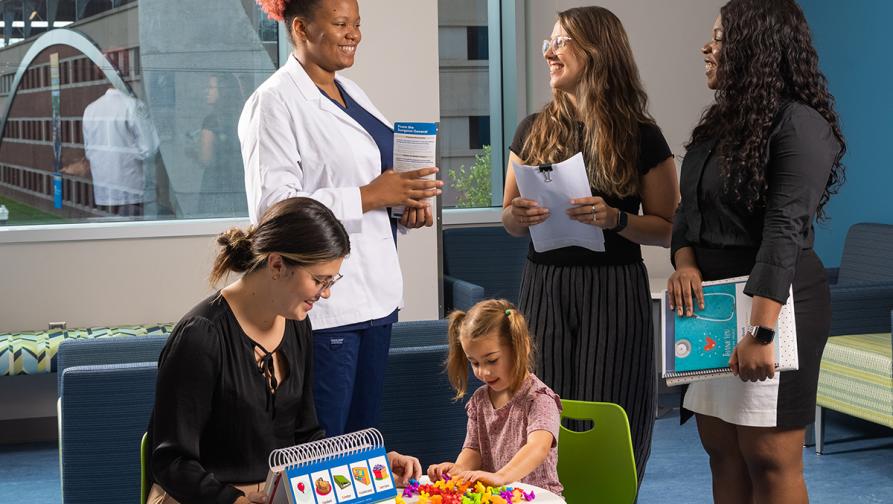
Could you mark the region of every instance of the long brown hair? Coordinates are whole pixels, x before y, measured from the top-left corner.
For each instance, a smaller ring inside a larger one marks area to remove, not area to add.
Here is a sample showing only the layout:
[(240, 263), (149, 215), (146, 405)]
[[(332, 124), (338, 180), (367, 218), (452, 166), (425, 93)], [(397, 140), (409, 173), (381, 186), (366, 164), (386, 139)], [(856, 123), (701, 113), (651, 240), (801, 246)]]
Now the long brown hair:
[(281, 201), (271, 206), (263, 215), (259, 223), (245, 231), (239, 228), (231, 228), (218, 236), (217, 243), (222, 247), (215, 260), (209, 279), (212, 286), (230, 272), (249, 273), (263, 266), (271, 253), (279, 253), (287, 265), (307, 266), (341, 258), (350, 253), (350, 239), (343, 226), (329, 209), (319, 202), (308, 197), (296, 197)]
[(532, 367), (532, 346), (526, 320), (512, 303), (503, 299), (490, 299), (479, 302), (466, 312), (459, 310), (450, 313), (448, 334), (449, 350), (445, 367), (450, 382), (456, 391), (455, 399), (461, 399), (467, 391), (468, 379), (468, 361), (461, 344), (461, 338), (472, 340), (489, 335), (496, 331), (503, 342), (512, 348), (514, 354), (511, 391), (517, 390)]
[[(637, 168), (640, 124), (655, 124), (647, 109), (647, 99), (626, 33), (619, 19), (606, 8), (592, 6), (568, 9), (558, 14), (559, 22), (572, 40), (566, 50), (574, 51), (586, 61), (576, 95), (577, 103), (575, 108), (568, 93), (553, 88), (553, 98), (537, 116), (523, 145), (520, 157), (528, 164), (542, 164), (563, 161), (578, 152), (583, 153), (591, 186), (605, 194), (624, 198), (639, 191)], [(582, 144), (579, 133), (579, 123), (583, 124)]]

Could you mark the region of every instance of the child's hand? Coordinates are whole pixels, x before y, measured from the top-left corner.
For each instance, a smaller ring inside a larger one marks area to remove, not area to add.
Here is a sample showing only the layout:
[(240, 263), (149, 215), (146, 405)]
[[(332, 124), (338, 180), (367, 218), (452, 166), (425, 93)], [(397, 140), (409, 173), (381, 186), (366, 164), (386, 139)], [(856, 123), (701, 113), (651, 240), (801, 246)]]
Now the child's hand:
[(464, 480), (470, 483), (475, 483), (479, 481), (490, 486), (499, 487), (512, 482), (510, 481), (506, 481), (502, 474), (483, 471), (463, 471), (456, 474), (451, 474), (451, 476)]
[(430, 465), (427, 471), (427, 474), (430, 480), (433, 482), (443, 479), (443, 474), (448, 474), (455, 468), (455, 464), (451, 462), (442, 462), (444, 463)]

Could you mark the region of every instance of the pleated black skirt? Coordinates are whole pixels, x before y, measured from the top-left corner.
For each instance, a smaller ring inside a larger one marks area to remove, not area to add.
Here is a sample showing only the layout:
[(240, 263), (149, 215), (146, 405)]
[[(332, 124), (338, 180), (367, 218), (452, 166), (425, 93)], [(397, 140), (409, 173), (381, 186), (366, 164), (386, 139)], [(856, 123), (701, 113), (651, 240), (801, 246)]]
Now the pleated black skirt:
[(625, 409), (629, 419), (638, 475), (641, 482), (650, 451), (656, 403), (656, 377), (650, 291), (647, 270), (642, 262), (626, 265), (570, 266), (542, 265), (528, 261), (523, 275), (518, 307), (526, 316), (536, 344), (537, 376), (563, 398), (567, 399), (616, 403)]

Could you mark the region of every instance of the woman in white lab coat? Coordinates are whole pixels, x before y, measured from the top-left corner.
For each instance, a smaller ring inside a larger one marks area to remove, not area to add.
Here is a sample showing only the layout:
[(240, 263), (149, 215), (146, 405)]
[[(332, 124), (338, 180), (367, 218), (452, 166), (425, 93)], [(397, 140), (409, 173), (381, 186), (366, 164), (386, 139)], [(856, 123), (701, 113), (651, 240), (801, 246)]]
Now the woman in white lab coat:
[(441, 181), (422, 179), (438, 170), (433, 167), (400, 174), (391, 169), (393, 153), (393, 128), (357, 84), (335, 73), (352, 66), (361, 35), (357, 0), (257, 0), (271, 18), (284, 21), (294, 50), (288, 61), (249, 97), (239, 123), (250, 219), (255, 222), (271, 204), (288, 197), (309, 196), (328, 206), (350, 234), (351, 253), (342, 266), (343, 279), (334, 287), (339, 295), (320, 300), (310, 316), (314, 332), (315, 398), (318, 417), (329, 436), (376, 425), (392, 325), (401, 304), (403, 283), (395, 245), (397, 222), (390, 217), (389, 207), (404, 205), (408, 209), (399, 223), (408, 228), (433, 225), (432, 212), (424, 199), (440, 194)]

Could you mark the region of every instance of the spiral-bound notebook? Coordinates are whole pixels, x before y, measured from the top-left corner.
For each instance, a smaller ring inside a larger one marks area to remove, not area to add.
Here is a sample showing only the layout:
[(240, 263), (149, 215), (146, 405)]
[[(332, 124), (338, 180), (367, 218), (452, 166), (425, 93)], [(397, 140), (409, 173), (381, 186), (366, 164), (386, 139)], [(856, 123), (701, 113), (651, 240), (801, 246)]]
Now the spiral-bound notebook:
[[(748, 277), (738, 277), (717, 281), (703, 282), (704, 308), (696, 310), (693, 317), (681, 317), (669, 307), (666, 290), (662, 297), (662, 376), (670, 386), (731, 375), (731, 370), (728, 365), (733, 349), (742, 336), (750, 320), (752, 301), (743, 291)], [(792, 291), (790, 291), (788, 302), (783, 306), (779, 316), (775, 340), (776, 370), (781, 371), (798, 369), (797, 340)]]
[(365, 430), (282, 449), (274, 450), (269, 457), (270, 472), (266, 484), (267, 503), (275, 504), (336, 504), (343, 503), (358, 504), (395, 502), (397, 492), (387, 459), (383, 437), (375, 428)]

